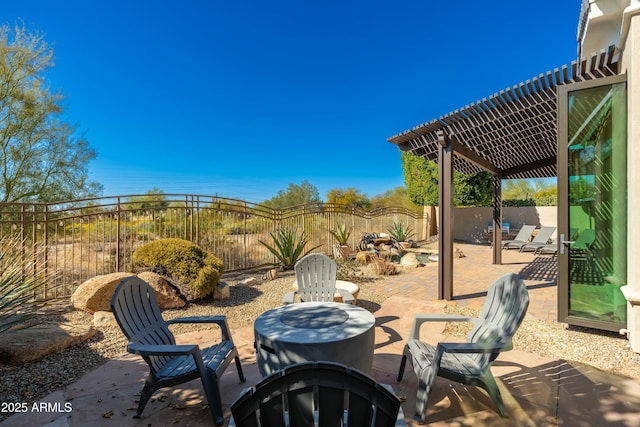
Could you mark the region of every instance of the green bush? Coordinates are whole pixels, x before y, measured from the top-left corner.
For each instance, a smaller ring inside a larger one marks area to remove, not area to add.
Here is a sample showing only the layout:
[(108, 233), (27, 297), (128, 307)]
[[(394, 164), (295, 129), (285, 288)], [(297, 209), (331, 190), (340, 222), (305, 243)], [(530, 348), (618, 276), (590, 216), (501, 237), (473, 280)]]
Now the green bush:
[(201, 298), (212, 294), (224, 270), (223, 264), (220, 259), (191, 242), (185, 240), (173, 238), (166, 238), (157, 240), (146, 244), (135, 250), (132, 257), (134, 271), (149, 268), (161, 274), (172, 277), (188, 287), (192, 295), (186, 295), (187, 300)]

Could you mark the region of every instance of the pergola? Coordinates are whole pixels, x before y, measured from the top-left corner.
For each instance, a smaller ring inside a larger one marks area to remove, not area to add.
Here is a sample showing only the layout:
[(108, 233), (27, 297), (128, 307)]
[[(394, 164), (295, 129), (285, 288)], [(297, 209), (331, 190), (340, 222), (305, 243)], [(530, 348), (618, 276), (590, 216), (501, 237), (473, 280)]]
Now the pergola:
[(439, 299), (453, 300), (453, 221), (444, 219), (453, 218), (453, 170), (469, 174), (485, 170), (494, 175), (493, 231), (493, 264), (501, 264), (502, 217), (501, 183), (503, 179), (556, 177), (557, 173), (557, 86), (615, 75), (618, 69), (617, 59), (614, 60), (615, 46), (608, 49), (592, 55), (589, 59), (550, 71), (501, 91), (465, 107), (391, 137), (387, 140), (403, 150), (436, 162), (439, 166), (439, 215), (441, 219), (439, 226)]

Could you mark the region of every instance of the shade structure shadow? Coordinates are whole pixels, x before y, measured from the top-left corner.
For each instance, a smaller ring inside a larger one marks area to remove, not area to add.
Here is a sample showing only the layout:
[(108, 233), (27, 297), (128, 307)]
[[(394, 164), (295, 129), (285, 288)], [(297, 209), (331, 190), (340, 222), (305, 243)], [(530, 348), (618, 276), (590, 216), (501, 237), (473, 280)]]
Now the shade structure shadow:
[[(430, 426), (459, 425), (490, 426), (593, 426), (597, 425), (618, 426), (632, 426), (640, 423), (640, 398), (637, 381), (612, 376), (587, 366), (575, 365), (563, 360), (549, 360), (514, 350), (511, 354), (503, 352), (492, 368), (505, 404), (507, 418), (500, 417), (494, 404), (486, 392), (477, 387), (460, 384), (438, 377), (430, 397), (425, 423)], [(406, 395), (405, 416), (409, 419), (413, 419), (417, 381), (414, 373), (407, 370), (405, 377), (397, 386), (398, 394)]]
[(539, 256), (534, 258), (531, 262), (525, 265), (518, 273), (523, 280), (549, 281), (553, 282), (557, 281), (558, 269), (557, 259), (554, 257)]

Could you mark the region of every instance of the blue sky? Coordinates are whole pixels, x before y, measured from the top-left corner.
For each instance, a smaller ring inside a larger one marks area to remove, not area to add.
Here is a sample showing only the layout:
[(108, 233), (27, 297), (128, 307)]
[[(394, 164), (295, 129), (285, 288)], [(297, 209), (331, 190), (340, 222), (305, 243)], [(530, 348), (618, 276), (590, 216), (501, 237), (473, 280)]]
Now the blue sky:
[(299, 1), (139, 0), (81, 1), (24, 0), (5, 2), (0, 10), (0, 23), (14, 25), (20, 18), (28, 28), (40, 31), (55, 50), (56, 65), (47, 75), (51, 86), (64, 92), (68, 121), (78, 126), (98, 155), (90, 165), (91, 179), (104, 184), (104, 196), (145, 193), (154, 187), (168, 193), (215, 195), (259, 202), (277, 195), (277, 191), (306, 180), (317, 187), (323, 200), (330, 189), (354, 187), (371, 197), (404, 184), (398, 150), (387, 138), (576, 59), (576, 32), (581, 0), (507, 1), (351, 1), (347, 0)]

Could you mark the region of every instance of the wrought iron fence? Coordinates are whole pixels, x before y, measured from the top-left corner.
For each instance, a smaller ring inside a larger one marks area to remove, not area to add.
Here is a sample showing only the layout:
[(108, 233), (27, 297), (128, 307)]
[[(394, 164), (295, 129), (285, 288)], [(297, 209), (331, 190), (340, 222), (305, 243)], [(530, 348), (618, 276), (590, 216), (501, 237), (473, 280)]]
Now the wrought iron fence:
[[(394, 222), (401, 222), (413, 228), (415, 241), (426, 238), (428, 217), (403, 208), (382, 208), (369, 212), (334, 204), (318, 204), (297, 206), (285, 209), (274, 209), (240, 200), (212, 196), (194, 195), (161, 194), (155, 196), (135, 195), (87, 199), (51, 204), (28, 203), (0, 204), (0, 239), (19, 238), (23, 241), (23, 250), (45, 259), (34, 259), (34, 265), (41, 261), (45, 266), (47, 287), (38, 295), (41, 300), (71, 295), (78, 285), (94, 276), (130, 270), (133, 251), (142, 244), (156, 239), (172, 237), (189, 240), (214, 254), (224, 262), (225, 272), (253, 268), (276, 261), (259, 240), (272, 244), (270, 233), (285, 227), (305, 232), (311, 246), (320, 245), (319, 251), (330, 254), (334, 239), (328, 231), (343, 223), (351, 229), (350, 246), (355, 248), (362, 234), (369, 232), (386, 232)], [(41, 245), (45, 247), (44, 251), (34, 250)]]

